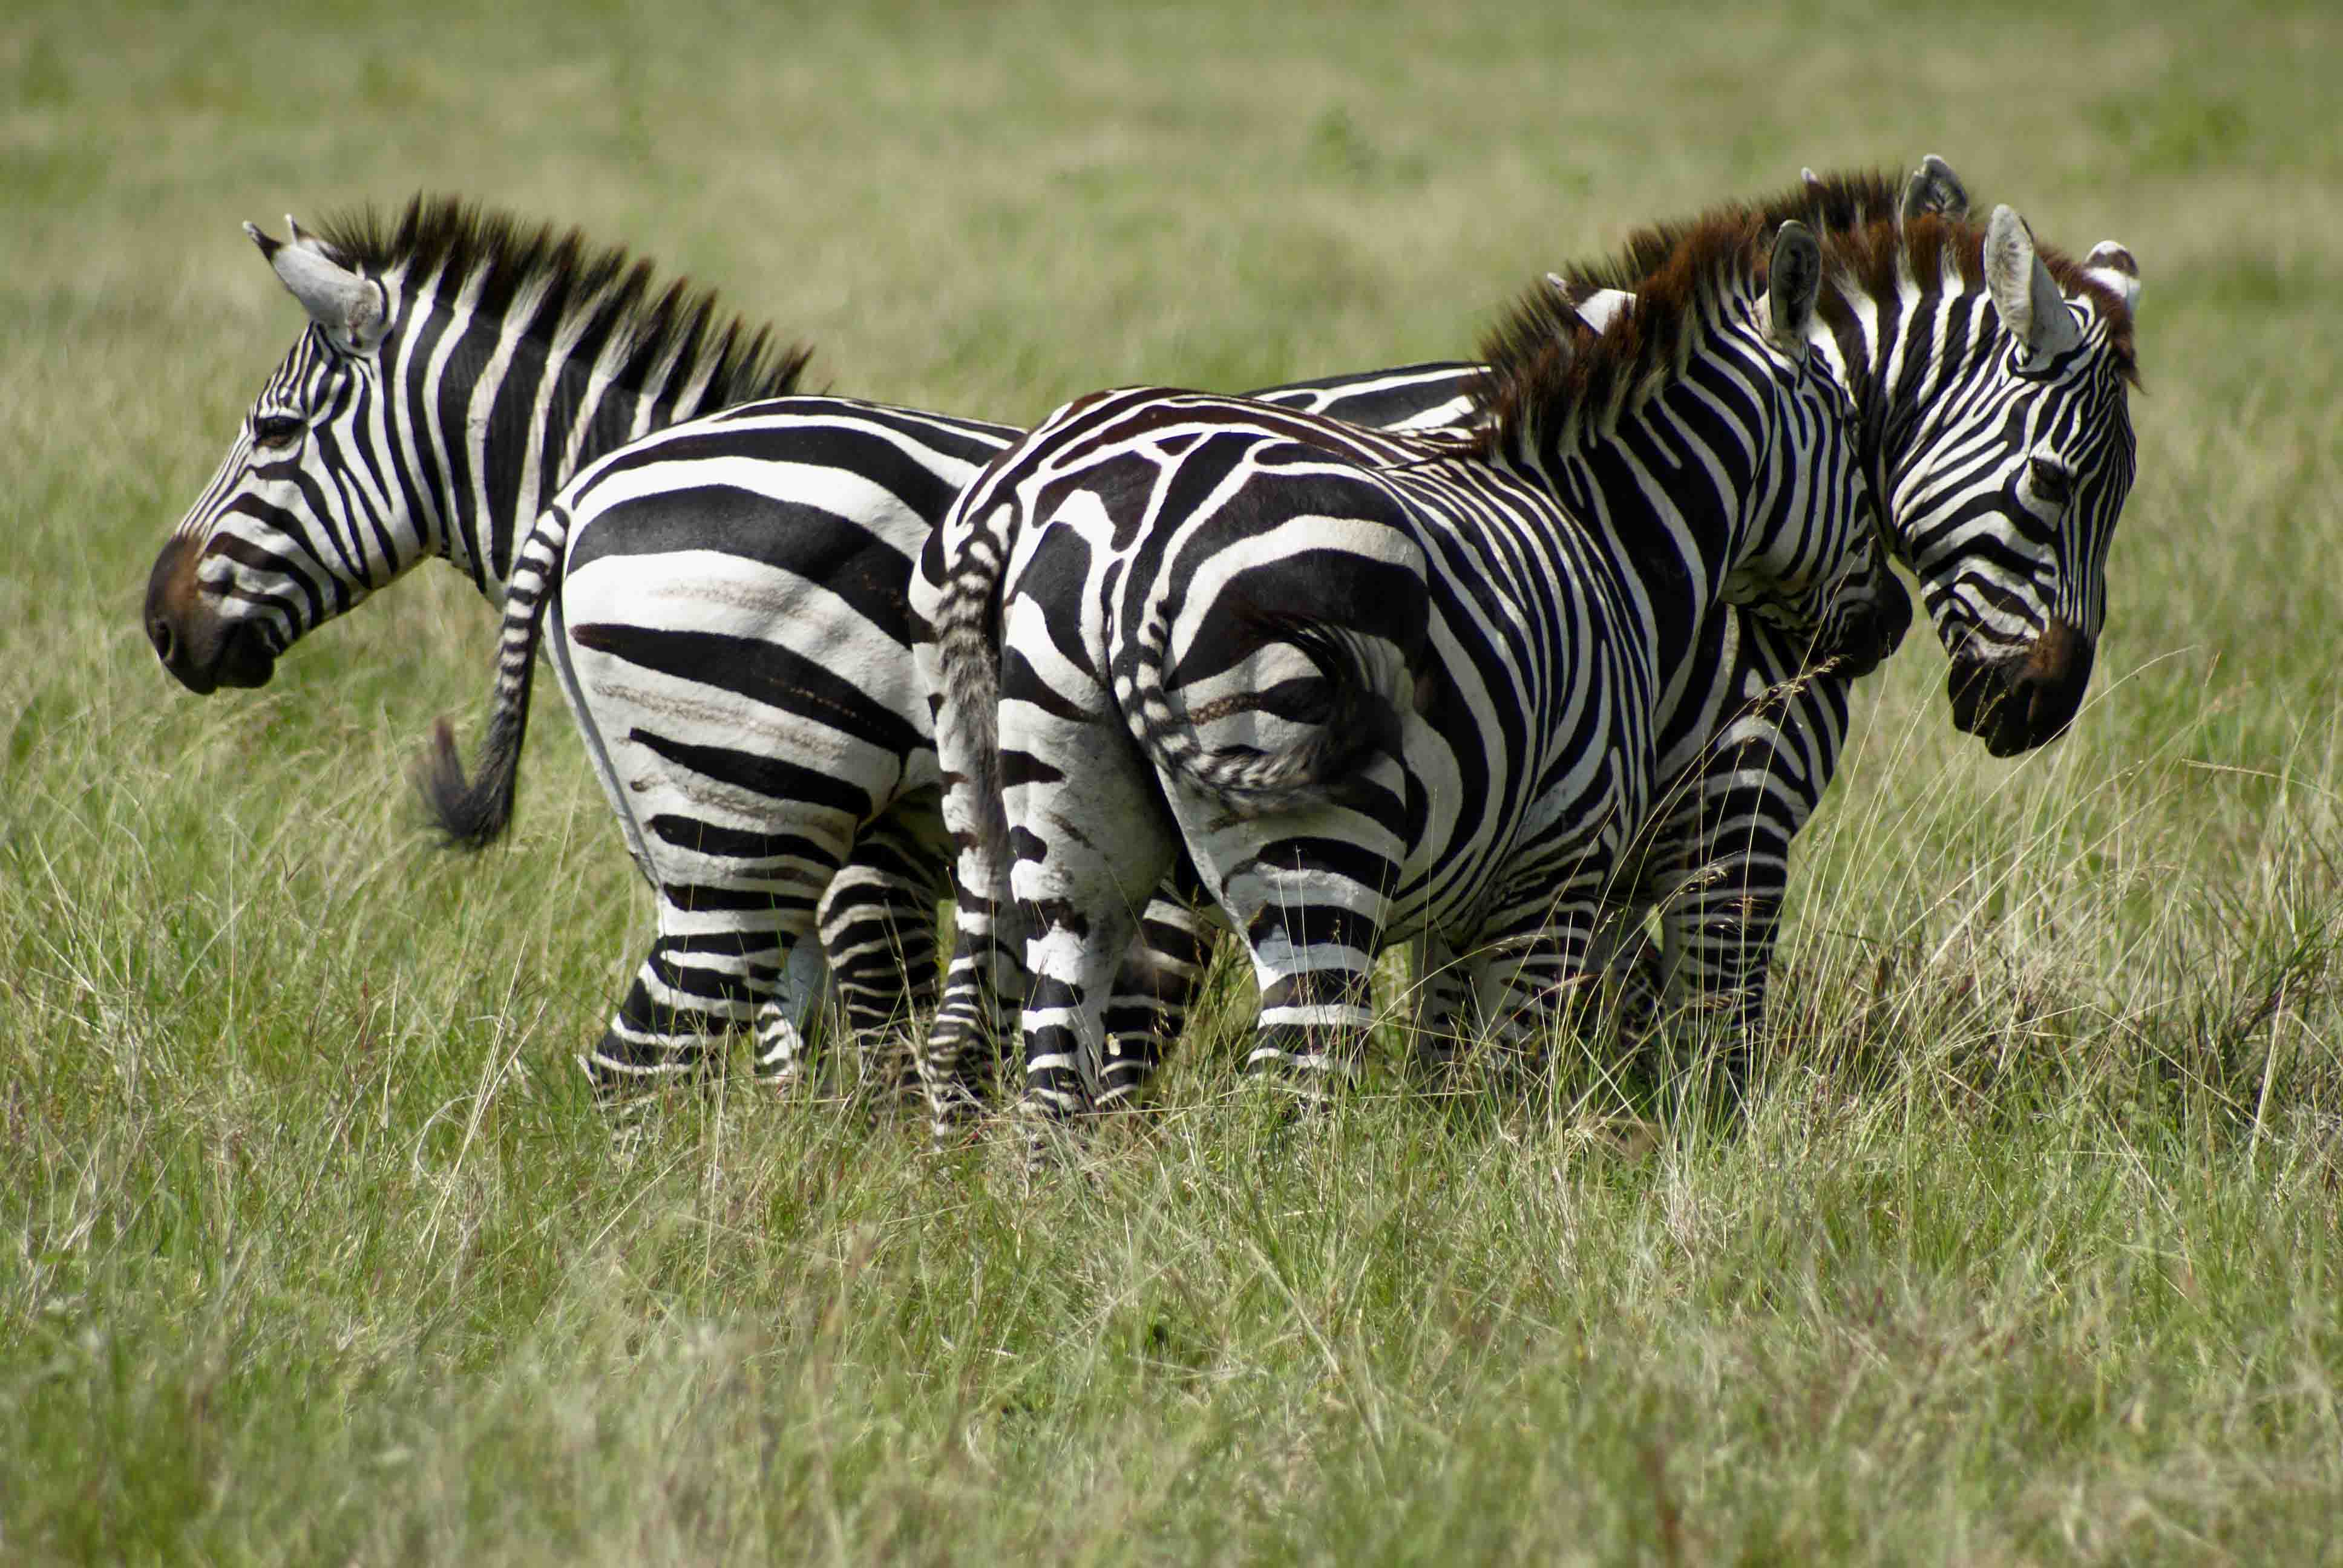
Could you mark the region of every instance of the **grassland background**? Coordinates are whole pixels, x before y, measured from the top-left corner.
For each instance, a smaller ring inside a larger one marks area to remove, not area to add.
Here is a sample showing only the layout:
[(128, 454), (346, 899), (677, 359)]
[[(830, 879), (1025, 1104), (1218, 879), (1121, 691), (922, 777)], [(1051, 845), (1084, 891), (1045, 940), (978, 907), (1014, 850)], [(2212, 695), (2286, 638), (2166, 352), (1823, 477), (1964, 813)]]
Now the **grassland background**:
[[(116, 5), (19, 0), (0, 19), (0, 1559), (7, 1561), (539, 1563), (812, 1560), (2332, 1560), (2343, 1492), (2338, 671), (2343, 146), (2333, 116), (2343, 25), (2323, 5), (1205, 6), (1123, 15), (1108, 7)], [(649, 910), (564, 722), (537, 727), (516, 844), (477, 862), (428, 849), (401, 780), (428, 720), (479, 708), (493, 636), (488, 608), (436, 566), (307, 640), (266, 690), (197, 699), (166, 681), (136, 625), (146, 569), (298, 319), (235, 225), (451, 189), (634, 246), (814, 344), (837, 390), (1006, 418), (1124, 379), (1233, 386), (1467, 350), (1493, 307), (1549, 264), (1604, 247), (1631, 224), (1835, 165), (1904, 164), (1930, 150), (2069, 249), (2119, 236), (2142, 263), (2140, 474), (2117, 545), (2094, 701), (2070, 739), (2019, 763), (1995, 762), (1946, 722), (1942, 655), (1925, 636), (1863, 693), (1848, 774), (1810, 839), (1777, 993), (1791, 1030), (1743, 1125), (1619, 1129), (1582, 1110), (1443, 1114), (1373, 1093), (1299, 1144), (1228, 1091), (1235, 986), (1197, 1034), (1154, 1131), (1032, 1184), (997, 1150), (929, 1158), (910, 1131), (734, 1095), (679, 1108), (632, 1160), (611, 1152), (570, 1067), (646, 937)]]

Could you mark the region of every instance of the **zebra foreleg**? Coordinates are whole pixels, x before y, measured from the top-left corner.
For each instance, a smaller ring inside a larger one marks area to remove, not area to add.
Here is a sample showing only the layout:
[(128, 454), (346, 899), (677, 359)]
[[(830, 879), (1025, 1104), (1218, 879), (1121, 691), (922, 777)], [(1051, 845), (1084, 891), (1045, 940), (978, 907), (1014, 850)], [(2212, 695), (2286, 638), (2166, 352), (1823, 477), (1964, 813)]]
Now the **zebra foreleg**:
[(1463, 1055), (1473, 1025), (1471, 969), (1444, 937), (1428, 932), (1411, 944), (1413, 980), (1410, 994), (1409, 1066), (1426, 1086), (1437, 1086)]

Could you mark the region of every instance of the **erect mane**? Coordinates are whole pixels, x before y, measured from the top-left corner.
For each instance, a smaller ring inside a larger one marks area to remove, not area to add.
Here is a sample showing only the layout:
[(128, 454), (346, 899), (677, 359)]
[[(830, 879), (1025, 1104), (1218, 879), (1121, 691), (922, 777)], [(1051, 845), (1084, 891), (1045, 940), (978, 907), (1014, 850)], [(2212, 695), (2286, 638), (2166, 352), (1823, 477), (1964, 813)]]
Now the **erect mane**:
[[(1561, 267), (1558, 275), (1575, 289), (1640, 289), (1643, 279), (1664, 266), (1686, 236), (1704, 225), (1729, 217), (1754, 218), (1767, 236), (1787, 220), (1804, 221), (1816, 233), (1824, 252), (1824, 286), (1817, 311), (1834, 327), (1848, 314), (1848, 290), (1875, 298), (1892, 298), (1906, 276), (1926, 283), (1956, 276), (1964, 289), (1984, 287), (1984, 225), (1939, 214), (1923, 214), (1898, 224), (1905, 182), (1885, 170), (1857, 170), (1829, 173), (1755, 202), (1730, 202), (1689, 220), (1659, 223), (1636, 229), (1612, 256)], [(2036, 238), (2035, 248), (2064, 293), (2091, 296), (2109, 326), (2109, 350), (2120, 375), (2137, 384), (2132, 317), (2127, 300), (2066, 255)], [(1971, 196), (1971, 211), (1990, 210)]]
[(469, 280), (477, 279), (474, 309), (498, 317), (519, 305), (532, 312), (524, 335), (546, 344), (566, 331), (578, 333), (584, 351), (613, 337), (627, 346), (618, 381), (639, 387), (667, 362), (702, 368), (709, 387), (699, 405), (708, 408), (793, 393), (810, 353), (803, 345), (777, 343), (769, 327), (753, 327), (719, 307), (715, 294), (679, 279), (660, 285), (652, 264), (548, 224), (529, 224), (454, 197), (417, 196), (387, 225), (371, 206), (334, 216), (320, 226), (319, 237), (342, 262), (377, 277), (402, 269), (412, 286), (430, 283), (436, 297), (449, 298)]
[(1743, 307), (1764, 289), (1769, 230), (1755, 210), (1733, 208), (1674, 230), (1672, 249), (1634, 277), (1636, 303), (1618, 312), (1601, 333), (1593, 333), (1552, 286), (1542, 282), (1523, 296), (1481, 346), (1487, 371), (1474, 391), (1484, 450), (1555, 439), (1567, 428), (1607, 427), (1633, 399), (1684, 371), (1698, 337), (1719, 314)]

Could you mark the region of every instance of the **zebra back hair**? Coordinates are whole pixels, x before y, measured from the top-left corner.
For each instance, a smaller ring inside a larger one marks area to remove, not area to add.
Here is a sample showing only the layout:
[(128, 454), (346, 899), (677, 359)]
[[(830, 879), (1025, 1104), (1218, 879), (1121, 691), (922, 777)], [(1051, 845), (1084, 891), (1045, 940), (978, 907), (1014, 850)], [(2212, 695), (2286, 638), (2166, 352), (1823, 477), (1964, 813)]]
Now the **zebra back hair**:
[(1607, 429), (1624, 408), (1684, 371), (1701, 331), (1721, 311), (1762, 291), (1766, 279), (1765, 224), (1752, 209), (1726, 209), (1679, 230), (1674, 246), (1654, 269), (1634, 280), (1635, 301), (1619, 311), (1600, 333), (1591, 332), (1560, 292), (1543, 281), (1526, 292), (1481, 345), (1486, 373), (1473, 394), (1481, 415), (1480, 447), (1484, 456), (1569, 439), (1578, 429)]
[(714, 292), (677, 278), (661, 285), (652, 263), (550, 224), (533, 224), (455, 197), (417, 195), (391, 220), (368, 206), (334, 215), (320, 226), (318, 237), (339, 262), (377, 278), (402, 271), (412, 287), (430, 286), (436, 297), (452, 301), (468, 286), (476, 290), (474, 309), (498, 317), (517, 307), (531, 313), (525, 336), (548, 345), (568, 329), (589, 339), (617, 339), (626, 347), (618, 384), (642, 387), (671, 366), (670, 386), (705, 378), (697, 407), (709, 408), (795, 393), (811, 351), (802, 344), (782, 344), (772, 333), (721, 308)]
[[(1785, 221), (1799, 220), (1815, 229), (1824, 252), (1825, 277), (1818, 312), (1835, 330), (1851, 313), (1848, 291), (1875, 298), (1892, 298), (1905, 279), (1958, 278), (1964, 290), (1984, 286), (1984, 225), (1967, 217), (1937, 212), (1899, 216), (1906, 182), (1898, 176), (1876, 169), (1829, 172), (1756, 201), (1727, 203), (1689, 219), (1656, 223), (1636, 228), (1612, 255), (1564, 266), (1557, 273), (1576, 294), (1609, 288), (1634, 292), (1667, 264), (1694, 230), (1723, 218), (1754, 219), (1767, 236)], [(2036, 250), (2064, 293), (2091, 296), (2110, 325), (2109, 348), (2120, 373), (2134, 386), (2139, 385), (2129, 303), (2067, 255), (2036, 237)], [(1990, 207), (1970, 192), (1968, 210), (1989, 213)]]

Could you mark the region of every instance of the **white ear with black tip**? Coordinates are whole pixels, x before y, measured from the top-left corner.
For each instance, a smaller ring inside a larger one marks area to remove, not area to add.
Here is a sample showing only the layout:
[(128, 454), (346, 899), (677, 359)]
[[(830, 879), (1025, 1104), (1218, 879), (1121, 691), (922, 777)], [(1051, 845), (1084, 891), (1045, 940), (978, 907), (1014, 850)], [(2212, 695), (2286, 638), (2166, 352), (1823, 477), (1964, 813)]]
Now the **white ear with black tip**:
[(329, 259), (337, 259), (320, 238), (300, 227), (292, 215), (287, 214), (285, 219), (288, 232), (288, 244), (312, 251)]
[(2124, 299), (2127, 309), (2136, 310), (2141, 285), (2137, 260), (2127, 247), (2110, 240), (2098, 243), (2085, 259), (2084, 267), (2087, 276), (2118, 293)]
[(2066, 307), (2061, 292), (2036, 252), (2029, 231), (2023, 219), (2006, 206), (1997, 206), (1988, 224), (1984, 256), (1987, 285), (2006, 327), (2023, 347), (2023, 358), (2037, 364), (2071, 348), (2078, 339), (2080, 330)]
[(278, 242), (248, 222), (243, 226), (282, 283), (336, 347), (348, 354), (368, 354), (378, 345), (386, 327), (383, 293), (378, 286), (330, 258), (312, 236), (305, 235), (287, 219), (292, 240)]
[(1813, 231), (1795, 220), (1784, 223), (1776, 233), (1772, 247), (1767, 286), (1768, 336), (1778, 348), (1794, 358), (1805, 357), (1823, 280), (1821, 249)]
[(1898, 210), (1898, 227), (1916, 216), (1932, 214), (1953, 218), (1965, 217), (1968, 209), (1969, 195), (1949, 165), (1939, 156), (1933, 154), (1926, 156), (1908, 178)]
[(1628, 291), (1606, 287), (1582, 288), (1557, 274), (1550, 272), (1546, 276), (1546, 283), (1558, 297), (1569, 305), (1588, 329), (1598, 335), (1606, 330), (1623, 311), (1634, 303), (1634, 296)]

